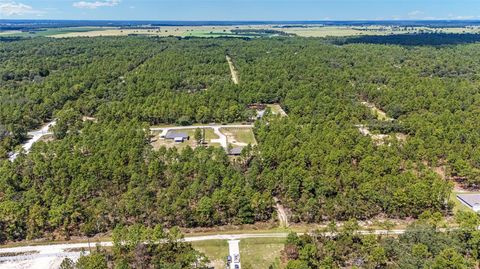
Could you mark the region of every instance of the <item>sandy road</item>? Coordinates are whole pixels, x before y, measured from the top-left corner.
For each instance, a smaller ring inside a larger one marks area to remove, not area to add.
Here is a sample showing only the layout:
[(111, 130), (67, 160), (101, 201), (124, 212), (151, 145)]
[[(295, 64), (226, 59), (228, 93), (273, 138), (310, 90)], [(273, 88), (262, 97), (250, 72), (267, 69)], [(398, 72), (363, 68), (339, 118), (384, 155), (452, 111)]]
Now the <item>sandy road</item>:
[[(22, 147), (26, 154), (27, 153), (29, 152), (34, 143), (41, 139), (43, 136), (53, 134), (48, 130), (57, 123), (56, 122), (55, 120), (52, 121), (42, 126), (42, 128), (38, 130), (28, 132), (27, 135), (32, 138), (30, 138), (26, 143), (22, 144)], [(13, 162), (18, 156), (18, 152), (12, 154), (9, 158), (9, 160)]]
[(230, 70), (232, 78), (233, 83), (235, 84), (239, 84), (239, 78), (238, 73), (236, 69), (230, 56), (226, 55), (226, 59), (229, 65)]
[(285, 210), (283, 206), (278, 198), (274, 197), (275, 205), (276, 211), (277, 209), (277, 213), (279, 220), (281, 228), (282, 227), (288, 227), (289, 225), (288, 221), (288, 217)]

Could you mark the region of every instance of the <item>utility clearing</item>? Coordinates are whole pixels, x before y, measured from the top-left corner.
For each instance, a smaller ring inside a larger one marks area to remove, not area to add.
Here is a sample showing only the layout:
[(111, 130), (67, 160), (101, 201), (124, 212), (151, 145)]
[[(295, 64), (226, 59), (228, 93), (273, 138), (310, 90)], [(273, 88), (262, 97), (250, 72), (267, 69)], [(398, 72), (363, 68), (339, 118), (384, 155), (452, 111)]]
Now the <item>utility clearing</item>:
[(239, 78), (238, 73), (236, 69), (230, 56), (228, 55), (226, 55), (226, 59), (229, 65), (230, 70), (232, 78), (233, 83), (235, 84), (239, 84)]
[(289, 225), (288, 221), (288, 217), (285, 210), (283, 206), (278, 198), (274, 197), (275, 205), (275, 209), (276, 207), (278, 217), (280, 224), (281, 227), (288, 227)]

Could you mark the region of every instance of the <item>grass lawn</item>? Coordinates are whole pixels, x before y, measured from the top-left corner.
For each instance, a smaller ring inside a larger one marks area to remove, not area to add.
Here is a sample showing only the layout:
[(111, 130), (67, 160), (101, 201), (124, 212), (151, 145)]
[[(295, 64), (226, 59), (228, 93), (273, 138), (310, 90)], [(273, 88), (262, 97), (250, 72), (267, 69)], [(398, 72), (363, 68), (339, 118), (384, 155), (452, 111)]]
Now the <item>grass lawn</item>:
[(242, 268), (251, 268), (266, 269), (275, 262), (275, 260), (280, 258), (280, 253), (284, 246), (285, 238), (253, 238), (249, 239), (244, 239), (240, 241), (240, 255), (242, 263)]
[[(242, 267), (243, 268), (267, 269), (274, 261), (280, 257), (280, 251), (283, 249), (285, 240), (284, 238), (252, 238), (250, 239), (242, 239), (239, 244)], [(225, 268), (225, 260), (229, 253), (228, 243), (227, 240), (207, 240), (209, 241), (192, 242), (193, 247), (207, 256), (215, 268)]]
[(229, 143), (235, 144), (234, 140), (235, 141), (239, 143), (249, 144), (253, 144), (252, 145), (256, 144), (256, 140), (254, 136), (253, 131), (251, 128), (223, 128), (219, 130), (226, 135)]
[(286, 114), (285, 112), (279, 104), (267, 104), (267, 107), (271, 109), (272, 114), (284, 116), (286, 116)]
[(207, 240), (209, 241), (204, 241), (192, 242), (192, 246), (197, 250), (203, 253), (208, 257), (215, 269), (221, 269), (225, 268), (226, 263), (225, 262), (229, 252), (228, 244), (227, 240)]

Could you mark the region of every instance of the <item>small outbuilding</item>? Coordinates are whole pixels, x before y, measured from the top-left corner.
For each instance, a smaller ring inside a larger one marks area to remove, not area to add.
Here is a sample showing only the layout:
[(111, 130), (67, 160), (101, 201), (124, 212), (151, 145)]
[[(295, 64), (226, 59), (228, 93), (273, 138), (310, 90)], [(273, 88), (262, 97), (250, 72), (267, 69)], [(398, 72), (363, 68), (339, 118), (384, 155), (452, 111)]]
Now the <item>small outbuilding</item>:
[(231, 149), (230, 150), (228, 154), (233, 156), (237, 156), (241, 155), (243, 148), (244, 147), (235, 147)]
[(183, 141), (186, 140), (182, 137), (175, 137), (174, 140), (174, 142), (179, 143), (185, 142)]

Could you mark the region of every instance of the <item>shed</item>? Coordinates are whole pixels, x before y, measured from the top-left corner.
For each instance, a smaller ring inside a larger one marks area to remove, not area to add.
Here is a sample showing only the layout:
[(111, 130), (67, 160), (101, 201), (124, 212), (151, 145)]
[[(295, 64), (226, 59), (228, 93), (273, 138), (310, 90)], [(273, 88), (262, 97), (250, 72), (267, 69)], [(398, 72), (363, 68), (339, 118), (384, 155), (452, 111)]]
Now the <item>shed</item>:
[(180, 143), (184, 142), (185, 139), (182, 137), (175, 137), (174, 140), (174, 142)]
[(229, 155), (237, 156), (241, 155), (241, 153), (243, 149), (243, 147), (234, 147), (236, 148), (232, 148), (229, 152)]

